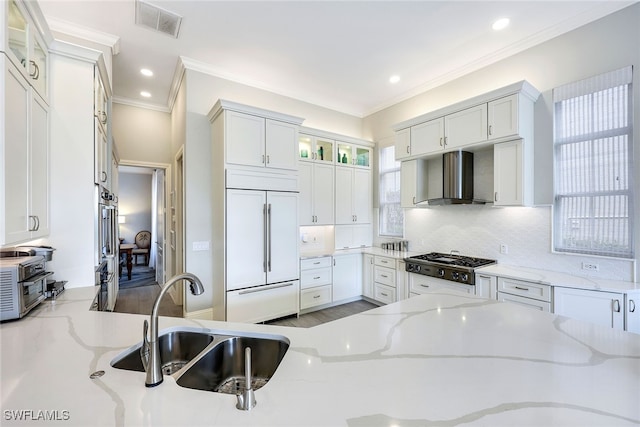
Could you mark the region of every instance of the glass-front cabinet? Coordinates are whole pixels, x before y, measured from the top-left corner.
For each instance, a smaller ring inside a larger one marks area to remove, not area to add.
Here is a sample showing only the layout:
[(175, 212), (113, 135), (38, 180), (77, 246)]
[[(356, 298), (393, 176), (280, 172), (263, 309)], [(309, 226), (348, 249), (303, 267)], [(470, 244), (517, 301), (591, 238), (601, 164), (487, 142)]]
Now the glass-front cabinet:
[(371, 166), (371, 148), (341, 141), (337, 141), (337, 153), (336, 164), (341, 165), (347, 165), (368, 168)]
[(306, 161), (320, 162), (330, 164), (334, 162), (334, 141), (330, 139), (304, 134), (299, 134), (299, 160)]
[(5, 8), (0, 16), (6, 16), (5, 38), (2, 49), (21, 72), (27, 80), (46, 101), (47, 96), (48, 48), (30, 17), (23, 3), (15, 0), (10, 0), (1, 6)]

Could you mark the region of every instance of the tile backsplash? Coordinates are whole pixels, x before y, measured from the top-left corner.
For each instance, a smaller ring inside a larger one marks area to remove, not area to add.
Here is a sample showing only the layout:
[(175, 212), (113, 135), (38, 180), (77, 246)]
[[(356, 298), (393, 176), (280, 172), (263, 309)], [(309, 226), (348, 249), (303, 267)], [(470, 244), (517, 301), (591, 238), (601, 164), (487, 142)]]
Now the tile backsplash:
[[(456, 205), (405, 210), (405, 239), (409, 240), (410, 251), (419, 252), (448, 252), (456, 250), (465, 255), (496, 259), (500, 263), (525, 267), (539, 268), (583, 276), (589, 276), (607, 279), (631, 281), (634, 277), (634, 262), (629, 260), (619, 260), (608, 258), (558, 254), (552, 252), (552, 207), (520, 208), (501, 208), (488, 205)], [(598, 271), (583, 270), (583, 263), (598, 264)]]

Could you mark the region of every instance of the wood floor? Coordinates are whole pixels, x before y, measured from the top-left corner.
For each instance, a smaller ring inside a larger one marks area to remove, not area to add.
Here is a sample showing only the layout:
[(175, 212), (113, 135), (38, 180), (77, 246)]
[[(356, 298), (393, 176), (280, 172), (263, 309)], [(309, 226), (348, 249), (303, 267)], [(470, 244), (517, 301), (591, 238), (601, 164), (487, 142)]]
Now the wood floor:
[(298, 316), (300, 317), (292, 316), (271, 321), (265, 323), (272, 325), (298, 327), (309, 328), (324, 323), (352, 315), (378, 307), (378, 306), (365, 300), (361, 300), (309, 313)]
[[(143, 314), (150, 315), (152, 310), (155, 299), (160, 292), (161, 288), (155, 281), (152, 285), (142, 286), (129, 289), (121, 289), (118, 293), (116, 304), (114, 311), (121, 313)], [(168, 294), (161, 301), (159, 312), (160, 316), (177, 317), (183, 317), (182, 305), (176, 305)]]

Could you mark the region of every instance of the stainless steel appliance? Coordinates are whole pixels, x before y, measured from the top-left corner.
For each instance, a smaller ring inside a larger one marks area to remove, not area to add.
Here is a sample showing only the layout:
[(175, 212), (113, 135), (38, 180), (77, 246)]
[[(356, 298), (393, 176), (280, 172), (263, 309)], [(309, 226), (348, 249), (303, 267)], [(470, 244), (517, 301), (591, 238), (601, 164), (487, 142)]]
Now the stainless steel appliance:
[(16, 257), (0, 257), (0, 321), (21, 318), (45, 299), (45, 294), (47, 287), (47, 278), (54, 273), (45, 271), (45, 260), (43, 256), (20, 256)]
[(455, 253), (447, 254), (434, 252), (426, 254), (405, 258), (406, 268), (407, 272), (433, 277), (468, 285), (475, 285), (475, 280), (474, 269), (483, 266), (495, 264), (496, 260), (487, 259), (464, 256)]
[(119, 288), (118, 281), (119, 243), (118, 234), (118, 224), (117, 220), (118, 214), (117, 206), (114, 203), (114, 195), (101, 187), (96, 185), (96, 192), (98, 204), (97, 221), (95, 229), (97, 234), (96, 241), (98, 246), (96, 249), (96, 280), (95, 284), (100, 287), (98, 302), (97, 306), (98, 310), (114, 311)]

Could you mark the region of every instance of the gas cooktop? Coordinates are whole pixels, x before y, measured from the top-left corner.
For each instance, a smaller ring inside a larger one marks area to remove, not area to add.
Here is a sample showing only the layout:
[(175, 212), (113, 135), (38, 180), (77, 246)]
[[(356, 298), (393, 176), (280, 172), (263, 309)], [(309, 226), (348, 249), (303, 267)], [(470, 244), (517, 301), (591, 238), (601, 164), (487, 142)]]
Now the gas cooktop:
[(433, 252), (427, 254), (410, 257), (405, 259), (406, 261), (427, 263), (432, 264), (444, 264), (450, 266), (457, 266), (475, 268), (486, 265), (495, 264), (496, 260), (487, 259), (463, 256), (455, 254), (448, 254)]
[(413, 273), (439, 278), (465, 284), (472, 285), (475, 283), (474, 276), (474, 269), (483, 266), (495, 264), (496, 260), (487, 259), (463, 256), (453, 253), (447, 254), (433, 252), (427, 254), (409, 257), (404, 259), (406, 264), (406, 271)]

